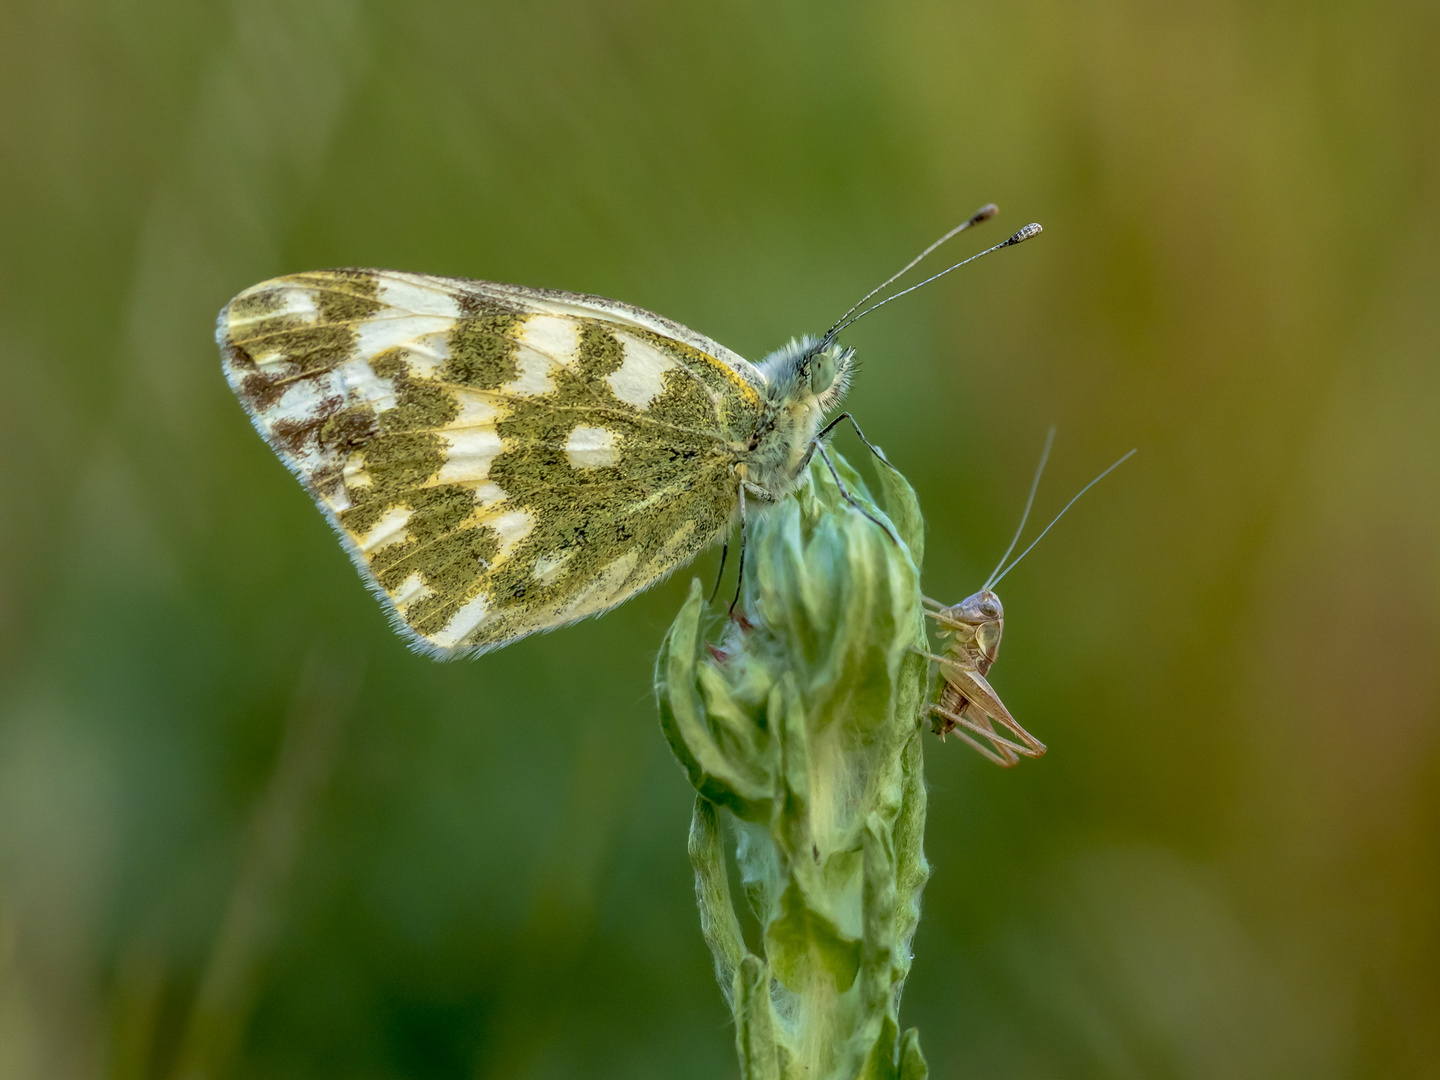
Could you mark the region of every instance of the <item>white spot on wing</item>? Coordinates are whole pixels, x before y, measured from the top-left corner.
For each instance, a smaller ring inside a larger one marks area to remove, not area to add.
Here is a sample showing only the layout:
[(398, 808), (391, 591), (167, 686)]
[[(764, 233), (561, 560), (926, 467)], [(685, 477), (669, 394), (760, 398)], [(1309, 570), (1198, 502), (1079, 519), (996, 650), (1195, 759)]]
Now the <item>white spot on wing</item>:
[(393, 602), (398, 606), (404, 607), (433, 594), (434, 590), (424, 583), (419, 573), (415, 572), (409, 575), (400, 586), (392, 595)]
[(408, 341), (405, 345), (405, 358), (413, 375), (423, 377), (434, 377), (448, 356), (448, 327), (445, 333), (432, 333)]
[(519, 396), (531, 396), (547, 393), (555, 389), (550, 375), (552, 364), (550, 359), (531, 349), (521, 348), (516, 351), (515, 360), (520, 372), (517, 378), (499, 388), (501, 393)]
[(495, 504), (507, 498), (507, 493), (497, 484), (492, 481), (487, 480), (474, 486), (474, 494), (478, 503), (483, 507)]
[(607, 467), (614, 464), (618, 456), (617, 448), (618, 436), (608, 429), (578, 425), (570, 434), (565, 445), (565, 449), (570, 465), (575, 469)]
[(527, 512), (517, 509), (499, 515), (485, 523), (498, 535), (500, 543), (497, 559), (505, 557), (516, 544), (529, 534), (533, 527), (533, 520)]
[(460, 318), (462, 314), (456, 299), (446, 291), (438, 288), (424, 276), (392, 272), (377, 275), (377, 298), (382, 305), (417, 315), (436, 316), (452, 320)]
[(444, 628), (432, 636), (431, 640), (438, 646), (444, 648), (452, 648), (484, 621), (488, 607), (487, 598), (482, 595), (474, 598), (463, 605)]
[(492, 426), (500, 418), (501, 409), (493, 397), (467, 388), (457, 387), (453, 392), (459, 407), (459, 414), (446, 427), (450, 429), (478, 426)]
[(522, 348), (532, 350), (562, 365), (569, 365), (577, 358), (579, 346), (579, 324), (573, 319), (548, 315), (533, 315), (526, 319), (521, 327), (518, 339)]
[(605, 378), (618, 398), (643, 410), (664, 390), (664, 373), (676, 367), (676, 362), (649, 343), (620, 333), (617, 337), (623, 345), (624, 360), (619, 368)]
[(418, 338), (447, 330), (455, 321), (452, 317), (424, 315), (404, 315), (391, 310), (383, 310), (374, 316), (358, 322), (353, 327), (356, 333), (356, 350), (360, 356), (373, 357), (386, 350), (399, 345), (406, 345)]
[(357, 454), (352, 454), (345, 464), (343, 471), (344, 484), (348, 488), (365, 488), (371, 486), (373, 479), (367, 471), (363, 455)]
[(393, 408), (397, 401), (393, 379), (378, 376), (366, 360), (357, 357), (348, 361), (337, 369), (339, 384), (348, 401), (352, 403), (363, 403), (373, 405), (377, 412)]
[(542, 585), (548, 585), (554, 580), (560, 570), (577, 549), (571, 548), (563, 551), (557, 555), (546, 555), (537, 559), (532, 571), (532, 578)]
[[(291, 383), (275, 404), (259, 413), (267, 432), (273, 432), (276, 426), (284, 424), (303, 425), (312, 423), (319, 418), (323, 409), (333, 408), (344, 392), (339, 375), (334, 372), (326, 372), (315, 377)], [(310, 475), (324, 463), (327, 455), (313, 440), (307, 439), (298, 447), (286, 446), (272, 438), (272, 444), (283, 459), (289, 461), (305, 475)]]
[(357, 546), (367, 554), (387, 545), (403, 541), (407, 538), (406, 527), (412, 511), (403, 507), (388, 508), (371, 529), (363, 536), (356, 539)]
[(326, 372), (309, 379), (298, 380), (289, 384), (275, 404), (260, 413), (266, 423), (272, 425), (281, 420), (302, 422), (315, 419), (323, 402), (329, 401), (344, 394), (345, 390), (343, 382), (332, 372)]
[(457, 429), (446, 429), (441, 433), (449, 444), (446, 459), (437, 477), (439, 483), (478, 482), (486, 479), (491, 461), (502, 451), (502, 440), (493, 427), (472, 427)]
[(277, 349), (272, 346), (268, 352), (260, 353), (257, 348), (253, 355), (257, 369), (267, 374), (283, 371), (293, 366), (293, 362), (288, 353)]

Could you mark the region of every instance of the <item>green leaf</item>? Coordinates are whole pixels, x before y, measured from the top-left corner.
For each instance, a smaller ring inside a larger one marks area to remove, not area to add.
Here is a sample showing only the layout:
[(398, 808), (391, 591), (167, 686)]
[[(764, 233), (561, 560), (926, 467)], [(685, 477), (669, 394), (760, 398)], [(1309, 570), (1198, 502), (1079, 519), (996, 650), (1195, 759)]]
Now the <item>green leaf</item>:
[(736, 1024), (736, 1042), (740, 1063), (742, 1080), (782, 1080), (775, 1038), (775, 1024), (770, 995), (770, 973), (762, 960), (748, 954), (736, 971), (733, 994)]
[(704, 604), (701, 582), (694, 580), (688, 597), (663, 644), (657, 660), (657, 686), (662, 728), (672, 749), (698, 792), (711, 801), (728, 807), (744, 818), (762, 819), (768, 815), (771, 802), (771, 784), (760, 761), (736, 761), (725, 753), (715, 738), (708, 723), (706, 705), (697, 689), (697, 658), (702, 645), (700, 620)]
[(740, 925), (731, 898), (717, 808), (702, 795), (697, 795), (689, 838), (688, 851), (694, 872), (698, 907), (700, 911), (702, 932), (715, 960), (717, 978), (728, 999), (732, 996), (735, 973), (747, 954)]
[(859, 940), (846, 936), (806, 898), (798, 882), (792, 879), (781, 896), (781, 915), (766, 927), (765, 945), (775, 976), (791, 990), (802, 990), (817, 959), (833, 980), (836, 991), (843, 993), (851, 987), (860, 968), (862, 948)]
[(928, 1080), (928, 1065), (920, 1048), (918, 1030), (914, 1028), (907, 1029), (902, 1038), (899, 1057), (899, 1080)]

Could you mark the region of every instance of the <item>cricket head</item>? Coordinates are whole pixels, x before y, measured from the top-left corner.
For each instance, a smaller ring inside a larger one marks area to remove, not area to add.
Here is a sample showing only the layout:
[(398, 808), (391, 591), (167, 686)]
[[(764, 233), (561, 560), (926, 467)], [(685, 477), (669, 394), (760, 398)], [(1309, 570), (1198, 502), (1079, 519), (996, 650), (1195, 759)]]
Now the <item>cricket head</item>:
[(947, 615), (973, 629), (975, 647), (989, 665), (995, 663), (1003, 631), (1003, 606), (998, 596), (988, 588), (983, 588), (948, 610)]

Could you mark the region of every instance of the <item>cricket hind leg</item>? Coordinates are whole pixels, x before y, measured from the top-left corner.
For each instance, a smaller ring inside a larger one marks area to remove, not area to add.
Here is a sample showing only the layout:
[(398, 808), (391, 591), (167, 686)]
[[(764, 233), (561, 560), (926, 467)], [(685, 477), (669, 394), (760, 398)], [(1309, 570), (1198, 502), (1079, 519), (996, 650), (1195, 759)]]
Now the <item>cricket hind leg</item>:
[[(1003, 711), (992, 718), (1018, 742), (1005, 737), (995, 730), (991, 723), (992, 714), (965, 697), (965, 704), (958, 714), (945, 709), (937, 703), (930, 706), (930, 714), (942, 717), (947, 725), (939, 735), (959, 727), (965, 727), (996, 743), (997, 749), (1003, 744), (1016, 754), (1031, 758), (1040, 758), (1049, 749), (1011, 717), (1005, 714), (1003, 703), (997, 706)], [(947, 668), (955, 668), (953, 659), (917, 649), (917, 654), (939, 665), (943, 679)], [(961, 687), (955, 685), (952, 679), (946, 679), (947, 683), (963, 694)], [(1001, 762), (1006, 767), (1012, 767), (1017, 761)], [(997, 760), (987, 753), (991, 760)]]
[[(988, 718), (992, 718), (1022, 744), (1021, 752), (1028, 757), (1038, 758), (1047, 752), (1047, 746), (1032, 735), (1011, 716), (983, 677), (956, 664), (952, 658), (916, 650), (921, 655), (939, 665), (942, 677), (964, 695), (976, 712)], [(971, 683), (970, 691), (966, 691), (963, 684), (967, 681)], [(985, 701), (984, 695), (989, 695), (989, 703)]]
[[(1024, 748), (1003, 737), (988, 723), (988, 718), (982, 723), (976, 723), (965, 714), (968, 709), (959, 713), (950, 712), (937, 704), (931, 706), (931, 713), (942, 718), (946, 722), (938, 733), (943, 739), (946, 734), (953, 734), (971, 746), (987, 759), (1004, 768), (1011, 768), (1018, 764), (1021, 756), (1026, 756)], [(988, 747), (966, 731), (976, 734), (989, 742)]]

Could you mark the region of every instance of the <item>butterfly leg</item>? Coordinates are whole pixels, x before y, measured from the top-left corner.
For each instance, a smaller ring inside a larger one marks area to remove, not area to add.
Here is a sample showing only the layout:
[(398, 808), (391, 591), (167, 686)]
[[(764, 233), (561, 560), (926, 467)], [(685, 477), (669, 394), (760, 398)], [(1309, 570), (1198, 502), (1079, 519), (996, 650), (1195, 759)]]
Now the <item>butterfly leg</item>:
[(733, 617), (740, 598), (745, 565), (746, 543), (746, 509), (745, 488), (743, 483), (739, 489), (740, 545), (738, 559), (737, 581), (735, 593), (727, 613)]
[(823, 445), (817, 441), (812, 444), (818, 450), (837, 485), (842, 496), (850, 505), (871, 521), (884, 530), (886, 534), (898, 547), (901, 543), (887, 524), (876, 517), (865, 509), (854, 497), (847, 488)]
[[(807, 466), (817, 449), (825, 456), (822, 440), (841, 422), (848, 420), (863, 444), (883, 463), (899, 475), (899, 469), (887, 460), (883, 452), (868, 441), (851, 414), (847, 412), (839, 415), (821, 429), (811, 441), (801, 465), (802, 470)], [(853, 502), (843, 484), (840, 483), (841, 490), (847, 499)], [(827, 456), (826, 461), (833, 475), (836, 471)], [(840, 478), (836, 475), (837, 484)]]
[(888, 459), (879, 448), (870, 443), (851, 414), (844, 411), (827, 424), (816, 436), (816, 440), (822, 439), (831, 431), (843, 421), (849, 421), (859, 439), (872, 453), (879, 460), (894, 471), (899, 471)]
[(713, 589), (707, 600), (707, 606), (713, 603), (718, 595), (723, 578), (723, 574), (728, 554), (728, 536), (722, 543), (722, 552), (719, 567), (715, 584)]

